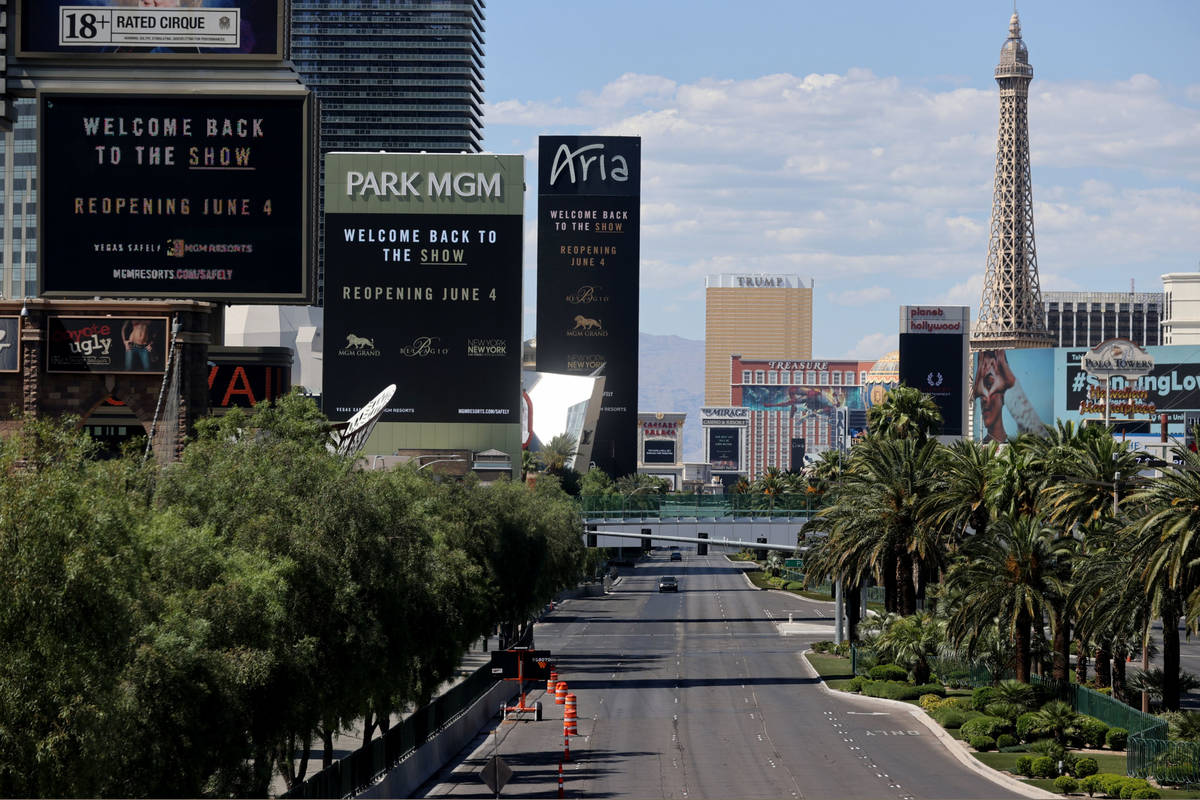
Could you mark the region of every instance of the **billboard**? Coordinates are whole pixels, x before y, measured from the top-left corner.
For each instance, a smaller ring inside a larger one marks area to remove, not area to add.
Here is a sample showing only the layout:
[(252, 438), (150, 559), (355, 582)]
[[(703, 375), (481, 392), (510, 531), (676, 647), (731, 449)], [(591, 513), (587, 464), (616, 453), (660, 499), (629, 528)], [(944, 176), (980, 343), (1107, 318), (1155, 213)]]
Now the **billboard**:
[(164, 373), (169, 343), (167, 317), (122, 317), (104, 316), (94, 317), (49, 315), (47, 321), (46, 368), (48, 372), (137, 373)]
[(21, 370), (20, 318), (16, 316), (0, 316), (0, 372), (15, 372)]
[(38, 204), (39, 294), (50, 297), (192, 298), (238, 302), (305, 302), (310, 295), (312, 206), (310, 200), (311, 146), (309, 131), (311, 108), (308, 93), (229, 95), (40, 91), (39, 96), (39, 200)]
[(537, 371), (585, 375), (601, 371), (607, 381), (591, 460), (611, 476), (629, 475), (636, 470), (637, 425), (640, 227), (640, 137), (540, 136), (538, 190)]
[(943, 420), (939, 435), (958, 437), (964, 435), (964, 419), (965, 355), (968, 347), (966, 335), (948, 335), (933, 333), (900, 333), (899, 338), (899, 375), (901, 384), (918, 389), (931, 397), (941, 413)]
[(740, 428), (732, 427), (711, 427), (706, 429), (708, 437), (708, 460), (713, 471), (741, 471), (740, 458), (741, 453)]
[(200, 59), (281, 60), (284, 56), (284, 0), (182, 0), (150, 2), (135, 0), (16, 0), (17, 58), (83, 57), (94, 60), (165, 59), (169, 60)]
[(791, 471), (799, 471), (805, 466), (806, 448), (806, 441), (805, 437), (792, 437), (790, 444), (790, 457)]
[(643, 464), (676, 464), (676, 442), (672, 440), (644, 440)]
[(775, 385), (771, 386), (745, 386), (742, 390), (742, 407), (755, 411), (771, 411), (786, 412), (793, 416), (801, 418), (816, 415), (832, 415), (835, 410), (843, 408), (856, 409), (866, 409), (863, 387), (858, 386), (826, 387), (791, 385)]
[(348, 419), (384, 383), (396, 383), (397, 390), (381, 416), (382, 423), (521, 423), (521, 289), (524, 162), (522, 156), (372, 153), (330, 153), (326, 158), (324, 411), (333, 420)]

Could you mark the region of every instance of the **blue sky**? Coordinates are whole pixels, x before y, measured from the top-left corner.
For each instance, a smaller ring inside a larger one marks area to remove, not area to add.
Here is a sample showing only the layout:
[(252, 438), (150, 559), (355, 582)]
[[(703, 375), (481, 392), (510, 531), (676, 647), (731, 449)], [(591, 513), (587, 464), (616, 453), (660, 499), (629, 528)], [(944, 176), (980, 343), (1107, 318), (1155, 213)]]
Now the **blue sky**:
[[(978, 306), (986, 254), (999, 103), (992, 72), (1006, 35), (1012, 3), (860, 0), (854, 3), (680, 0), (492, 0), (487, 9), (485, 148), (527, 155), (526, 336), (535, 334), (536, 144), (538, 134), (592, 133), (643, 136), (641, 331), (703, 339), (705, 275), (721, 272), (776, 272), (815, 280), (813, 356), (874, 358), (895, 347), (899, 304), (933, 302)], [(1030, 104), (1036, 234), (1042, 289), (1125, 291), (1160, 291), (1162, 273), (1200, 270), (1200, 2), (1042, 0), (1017, 5), (1034, 72)]]

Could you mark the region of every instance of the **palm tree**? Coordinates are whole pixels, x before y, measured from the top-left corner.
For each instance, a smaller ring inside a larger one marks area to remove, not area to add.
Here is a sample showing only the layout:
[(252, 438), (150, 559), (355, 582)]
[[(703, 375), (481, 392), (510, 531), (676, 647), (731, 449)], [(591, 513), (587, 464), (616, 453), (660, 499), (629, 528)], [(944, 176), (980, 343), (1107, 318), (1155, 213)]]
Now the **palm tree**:
[(1066, 745), (1068, 737), (1077, 730), (1079, 715), (1069, 703), (1059, 700), (1054, 700), (1045, 704), (1036, 714), (1037, 720), (1040, 727), (1053, 733), (1054, 740), (1061, 745)]
[(1196, 567), (1200, 558), (1200, 454), (1178, 446), (1173, 453), (1176, 463), (1163, 468), (1161, 477), (1134, 491), (1128, 501), (1138, 512), (1126, 528), (1134, 563), (1145, 565), (1138, 576), (1150, 601), (1152, 613), (1163, 621), (1162, 650), (1164, 678), (1163, 703), (1166, 710), (1179, 710), (1179, 618), (1186, 612), (1189, 623), (1194, 623), (1200, 614), (1200, 573)]
[(578, 445), (576, 439), (569, 434), (564, 433), (555, 436), (541, 448), (538, 454), (547, 471), (553, 474), (561, 475), (567, 467), (567, 463), (571, 461), (578, 453)]
[(901, 385), (887, 393), (882, 403), (871, 407), (868, 411), (868, 430), (870, 435), (891, 438), (912, 438), (922, 441), (940, 431), (943, 421), (940, 411), (931, 397), (917, 389)]
[(924, 512), (929, 521), (945, 529), (950, 542), (956, 545), (970, 534), (984, 536), (992, 514), (987, 502), (989, 483), (998, 446), (995, 442), (984, 445), (965, 440), (958, 440), (939, 451), (938, 476)]
[(993, 620), (998, 620), (1014, 644), (1016, 680), (1029, 683), (1034, 623), (1040, 626), (1047, 604), (1066, 593), (1061, 577), (1063, 565), (1070, 552), (1060, 547), (1054, 532), (1039, 517), (1004, 514), (994, 521), (988, 537), (973, 537), (964, 547), (964, 559), (950, 568), (946, 581), (953, 603), (948, 622), (948, 632), (955, 641), (969, 646), (980, 637)]
[(877, 645), (879, 650), (888, 652), (892, 662), (910, 669), (916, 684), (928, 683), (932, 672), (930, 662), (941, 651), (945, 638), (945, 621), (926, 611), (895, 619), (880, 635)]

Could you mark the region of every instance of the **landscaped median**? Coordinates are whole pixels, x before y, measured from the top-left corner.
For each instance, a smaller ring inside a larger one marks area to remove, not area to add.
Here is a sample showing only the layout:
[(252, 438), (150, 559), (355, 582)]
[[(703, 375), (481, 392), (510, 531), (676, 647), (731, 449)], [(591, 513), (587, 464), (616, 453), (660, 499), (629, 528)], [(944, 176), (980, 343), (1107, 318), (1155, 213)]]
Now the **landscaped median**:
[(1096, 718), (1075, 712), (1069, 704), (1050, 696), (1047, 689), (1006, 679), (997, 685), (968, 689), (950, 689), (935, 680), (916, 685), (907, 670), (894, 664), (877, 664), (865, 675), (854, 676), (850, 658), (833, 653), (832, 643), (818, 643), (804, 656), (830, 689), (901, 702), (924, 712), (930, 726), (939, 726), (978, 762), (1038, 789), (1063, 795), (1117, 798), (1198, 798), (1200, 792), (1158, 786), (1140, 778), (1125, 777), (1127, 731), (1111, 726)]

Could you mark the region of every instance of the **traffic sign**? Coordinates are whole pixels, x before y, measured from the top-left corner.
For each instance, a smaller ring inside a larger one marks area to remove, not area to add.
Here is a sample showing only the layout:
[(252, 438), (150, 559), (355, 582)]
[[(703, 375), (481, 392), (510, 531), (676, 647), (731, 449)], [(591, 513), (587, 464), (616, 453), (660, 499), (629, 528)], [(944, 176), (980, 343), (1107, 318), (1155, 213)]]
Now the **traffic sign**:
[(493, 793), (497, 795), (509, 781), (514, 772), (500, 756), (493, 756), (481, 770), (480, 777)]

